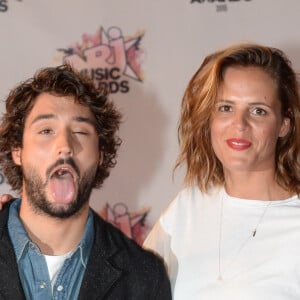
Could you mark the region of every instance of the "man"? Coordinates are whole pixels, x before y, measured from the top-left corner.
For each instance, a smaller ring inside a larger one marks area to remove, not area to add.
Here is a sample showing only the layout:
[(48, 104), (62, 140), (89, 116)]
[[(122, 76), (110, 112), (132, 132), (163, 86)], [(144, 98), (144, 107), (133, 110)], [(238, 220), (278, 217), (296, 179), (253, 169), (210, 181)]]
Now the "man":
[(153, 254), (143, 249), (93, 212), (89, 206), (89, 197), (93, 188), (99, 188), (109, 173), (109, 169), (115, 165), (116, 152), (120, 142), (116, 134), (119, 126), (120, 116), (112, 103), (108, 101), (106, 92), (97, 90), (90, 80), (80, 75), (67, 65), (54, 68), (47, 68), (40, 71), (32, 78), (21, 84), (11, 91), (6, 101), (6, 110), (0, 128), (0, 165), (11, 187), (22, 195), (21, 199), (13, 201), (0, 212), (0, 299), (109, 299), (113, 300), (122, 299), (171, 299), (170, 285), (162, 261)]

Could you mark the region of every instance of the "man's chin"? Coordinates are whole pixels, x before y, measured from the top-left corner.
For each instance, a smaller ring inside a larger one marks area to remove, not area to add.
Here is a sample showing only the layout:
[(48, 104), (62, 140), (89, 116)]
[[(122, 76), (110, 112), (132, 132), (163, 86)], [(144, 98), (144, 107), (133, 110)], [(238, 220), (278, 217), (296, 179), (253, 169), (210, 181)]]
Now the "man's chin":
[(71, 209), (67, 207), (57, 207), (50, 209), (45, 211), (45, 209), (43, 212), (50, 217), (55, 218), (62, 219), (66, 219), (78, 214), (80, 210), (77, 210)]
[(26, 177), (24, 171), (24, 182), (27, 199), (35, 213), (46, 216), (63, 219), (68, 218), (74, 215), (78, 216), (85, 211), (89, 204), (89, 199), (92, 189), (94, 178), (95, 170), (92, 170), (83, 175), (80, 181), (74, 186), (74, 190), (69, 189), (68, 194), (66, 191), (64, 197), (63, 195), (64, 191), (60, 191), (56, 186), (56, 189), (50, 188), (48, 182), (44, 183), (34, 170), (30, 170)]
[(51, 201), (49, 201), (49, 203), (55, 210), (55, 208), (60, 209), (66, 209), (66, 210), (74, 205), (74, 204), (76, 200), (77, 199), (73, 199), (68, 201), (58, 201), (54, 199), (51, 199)]
[(37, 204), (34, 204), (34, 209), (37, 213), (49, 216), (50, 217), (62, 219), (68, 218), (73, 216), (79, 214), (83, 207), (82, 203), (80, 206), (75, 200), (71, 202), (66, 204), (67, 203), (61, 203), (49, 202), (49, 201)]

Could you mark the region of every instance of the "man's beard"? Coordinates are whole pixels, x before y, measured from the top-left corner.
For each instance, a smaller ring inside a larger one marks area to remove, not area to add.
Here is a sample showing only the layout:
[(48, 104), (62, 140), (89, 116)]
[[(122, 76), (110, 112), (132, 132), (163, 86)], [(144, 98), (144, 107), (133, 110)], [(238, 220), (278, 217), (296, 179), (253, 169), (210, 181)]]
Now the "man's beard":
[(33, 167), (26, 167), (26, 170), (23, 169), (23, 177), (28, 201), (30, 205), (33, 209), (35, 213), (47, 215), (51, 217), (58, 218), (62, 219), (70, 217), (78, 213), (83, 206), (88, 202), (92, 190), (96, 172), (97, 170), (97, 165), (90, 168), (79, 178), (77, 191), (77, 195), (75, 195), (75, 199), (69, 203), (64, 205), (58, 205), (48, 200), (46, 193), (46, 187), (50, 179), (49, 175), (52, 169), (60, 164), (67, 163), (73, 167), (79, 176), (79, 171), (77, 167), (72, 159), (68, 159), (67, 161), (63, 160), (57, 161), (54, 165), (50, 167), (46, 173), (47, 174), (47, 178), (44, 184), (41, 178)]

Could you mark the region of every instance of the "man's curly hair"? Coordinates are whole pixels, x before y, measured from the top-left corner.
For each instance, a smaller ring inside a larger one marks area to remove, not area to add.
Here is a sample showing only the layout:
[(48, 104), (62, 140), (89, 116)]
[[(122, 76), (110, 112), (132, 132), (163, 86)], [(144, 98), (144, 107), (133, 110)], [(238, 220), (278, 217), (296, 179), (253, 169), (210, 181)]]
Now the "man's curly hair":
[(71, 97), (78, 103), (89, 108), (95, 117), (96, 121), (96, 128), (99, 139), (98, 145), (103, 157), (103, 163), (98, 167), (94, 182), (93, 187), (99, 188), (102, 184), (105, 178), (109, 177), (110, 168), (114, 167), (116, 163), (116, 154), (121, 141), (117, 134), (119, 127), (121, 116), (112, 102), (108, 100), (108, 91), (103, 89), (97, 89), (91, 79), (74, 70), (70, 65), (65, 64), (60, 66), (41, 69), (31, 78), (15, 87), (9, 94), (6, 100), (6, 111), (3, 116), (0, 126), (0, 166), (13, 190), (21, 191), (23, 177), (22, 168), (14, 163), (12, 156), (12, 150), (18, 147), (22, 147), (23, 135), (25, 120), (32, 109), (38, 96), (43, 93), (48, 93), (60, 97)]

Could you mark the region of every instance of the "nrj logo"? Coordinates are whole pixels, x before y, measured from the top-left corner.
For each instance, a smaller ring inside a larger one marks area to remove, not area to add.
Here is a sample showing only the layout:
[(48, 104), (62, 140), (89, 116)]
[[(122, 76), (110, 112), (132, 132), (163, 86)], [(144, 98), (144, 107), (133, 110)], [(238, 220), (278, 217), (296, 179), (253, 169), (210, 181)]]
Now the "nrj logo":
[[(9, 8), (8, 4), (8, 0), (0, 0), (0, 13), (3, 12), (7, 12)], [(23, 0), (18, 0), (16, 1), (20, 2)]]
[(0, 12), (6, 12), (8, 9), (8, 5), (7, 0), (0, 0)]
[(141, 67), (143, 51), (140, 46), (143, 37), (143, 33), (138, 33), (131, 37), (125, 37), (122, 33), (121, 29), (117, 27), (111, 27), (106, 31), (102, 28), (94, 35), (82, 34), (82, 42), (69, 47), (66, 49), (57, 49), (64, 53), (63, 61), (69, 63), (82, 73), (90, 76), (99, 88), (108, 87), (111, 93), (127, 93), (130, 89), (129, 78), (138, 81), (143, 81), (143, 76)]
[(130, 238), (134, 239), (138, 244), (142, 244), (150, 228), (146, 223), (146, 218), (149, 212), (149, 209), (145, 209), (138, 212), (129, 212), (127, 205), (123, 203), (117, 203), (112, 207), (107, 203), (104, 208), (99, 213), (104, 219), (112, 224), (119, 229), (124, 233)]

